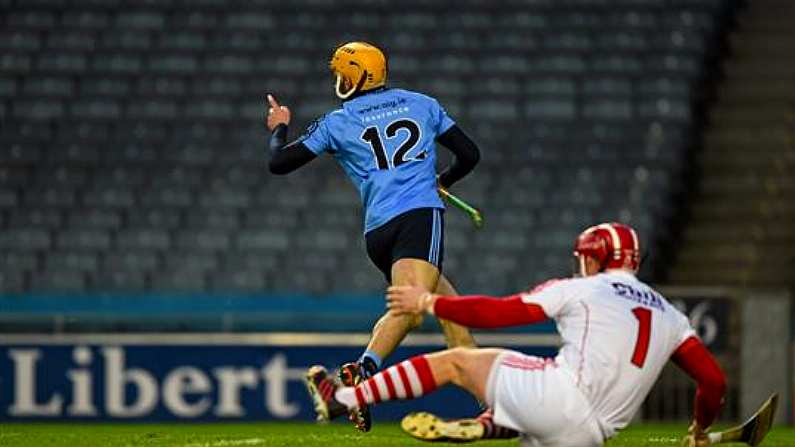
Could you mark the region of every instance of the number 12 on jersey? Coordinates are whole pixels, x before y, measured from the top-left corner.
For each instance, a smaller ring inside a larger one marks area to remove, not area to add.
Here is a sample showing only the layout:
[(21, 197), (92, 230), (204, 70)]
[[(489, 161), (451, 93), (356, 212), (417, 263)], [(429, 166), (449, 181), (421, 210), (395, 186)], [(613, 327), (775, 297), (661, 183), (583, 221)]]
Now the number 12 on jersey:
[(407, 162), (417, 159), (425, 159), (425, 153), (423, 152), (413, 159), (405, 159), (406, 154), (416, 146), (421, 136), (421, 132), (420, 128), (414, 121), (407, 119), (399, 119), (388, 124), (385, 129), (386, 139), (391, 139), (395, 138), (400, 130), (408, 131), (408, 135), (393, 155), (391, 166), (388, 157), (387, 151), (380, 136), (378, 127), (372, 126), (365, 129), (360, 138), (369, 144), (375, 157), (376, 165), (379, 170), (383, 170), (397, 167)]
[(637, 338), (631, 361), (631, 363), (639, 368), (642, 368), (645, 362), (649, 346), (651, 331), (652, 314), (650, 309), (642, 307), (634, 307), (632, 312), (639, 323)]

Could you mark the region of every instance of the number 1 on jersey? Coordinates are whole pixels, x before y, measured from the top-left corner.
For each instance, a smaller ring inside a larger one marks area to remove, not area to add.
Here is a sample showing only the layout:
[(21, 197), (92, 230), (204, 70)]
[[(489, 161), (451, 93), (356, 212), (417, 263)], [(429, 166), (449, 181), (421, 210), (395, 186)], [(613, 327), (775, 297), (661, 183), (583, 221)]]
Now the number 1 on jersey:
[(631, 361), (631, 363), (639, 368), (642, 368), (645, 362), (649, 346), (651, 331), (651, 310), (643, 307), (637, 307), (632, 309), (632, 312), (638, 321), (639, 325), (638, 334), (634, 350)]

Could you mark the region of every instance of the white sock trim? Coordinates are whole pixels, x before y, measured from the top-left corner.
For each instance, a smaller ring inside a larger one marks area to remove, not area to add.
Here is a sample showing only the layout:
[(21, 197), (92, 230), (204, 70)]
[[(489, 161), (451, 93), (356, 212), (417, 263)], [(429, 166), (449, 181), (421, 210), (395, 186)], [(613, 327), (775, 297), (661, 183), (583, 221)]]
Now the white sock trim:
[(413, 396), (416, 397), (421, 396), (423, 393), (421, 382), (417, 373), (413, 365), (408, 361), (404, 361), (402, 364), (408, 378), (409, 384), (411, 387)]
[(381, 401), (384, 401), (392, 399), (392, 396), (389, 394), (386, 382), (381, 374), (376, 374), (372, 379), (375, 383), (378, 390), (379, 396), (381, 397)]
[(405, 399), (407, 395), (403, 382), (398, 371), (396, 367), (389, 367), (386, 371), (390, 376), (395, 387), (396, 394), (399, 399)]

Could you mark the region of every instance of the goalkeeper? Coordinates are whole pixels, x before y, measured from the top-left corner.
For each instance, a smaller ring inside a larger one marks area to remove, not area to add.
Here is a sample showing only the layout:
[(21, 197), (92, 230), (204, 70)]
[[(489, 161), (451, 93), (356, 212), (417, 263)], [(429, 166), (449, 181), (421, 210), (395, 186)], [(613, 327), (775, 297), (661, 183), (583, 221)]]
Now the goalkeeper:
[[(336, 78), (335, 92), (343, 104), (310, 125), (304, 135), (287, 144), (290, 110), (270, 95), (267, 127), (271, 131), (269, 168), (272, 173), (280, 175), (292, 172), (325, 152), (333, 156), (341, 165), (359, 191), (365, 212), (364, 232), (368, 257), (383, 272), (388, 283), (398, 286), (419, 286), (443, 295), (457, 295), (450, 282), (442, 275), (444, 206), (437, 191), (437, 185), (447, 188), (468, 174), (476, 166), (480, 156), (478, 148), (454, 122), (434, 98), (411, 91), (386, 87), (387, 63), (383, 52), (375, 46), (361, 42), (351, 42), (336, 48), (329, 67)], [(358, 361), (341, 366), (340, 376), (344, 384), (352, 386), (377, 372), (385, 358), (391, 354), (407, 333), (423, 321), (420, 315), (385, 313), (375, 325), (368, 345)], [(474, 346), (474, 340), (465, 327), (439, 319), (448, 346)], [(437, 176), (435, 142), (439, 142), (456, 155), (451, 165)], [(349, 415), (358, 429), (368, 431), (372, 423), (366, 406)], [(310, 376), (306, 382), (316, 405), (324, 403)]]

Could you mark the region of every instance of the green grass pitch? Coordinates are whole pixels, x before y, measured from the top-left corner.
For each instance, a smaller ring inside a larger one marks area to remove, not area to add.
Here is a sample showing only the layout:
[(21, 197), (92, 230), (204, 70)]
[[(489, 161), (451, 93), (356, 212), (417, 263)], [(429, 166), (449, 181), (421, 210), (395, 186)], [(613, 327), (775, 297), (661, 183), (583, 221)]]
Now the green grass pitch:
[[(194, 424), (50, 424), (41, 423), (29, 424), (0, 424), (0, 447), (53, 447), (57, 446), (102, 447), (135, 447), (139, 446), (154, 447), (322, 447), (351, 446), (362, 447), (444, 445), (462, 445), (439, 443), (429, 444), (414, 440), (401, 432), (396, 423), (378, 423), (369, 434), (358, 434), (351, 426), (340, 424), (322, 426), (304, 423)], [(646, 424), (633, 426), (608, 443), (608, 447), (635, 446), (677, 446), (685, 429), (685, 425), (665, 425)], [(795, 428), (777, 428), (767, 436), (761, 446), (795, 446)], [(490, 447), (517, 446), (517, 441), (490, 441), (482, 445)]]

